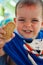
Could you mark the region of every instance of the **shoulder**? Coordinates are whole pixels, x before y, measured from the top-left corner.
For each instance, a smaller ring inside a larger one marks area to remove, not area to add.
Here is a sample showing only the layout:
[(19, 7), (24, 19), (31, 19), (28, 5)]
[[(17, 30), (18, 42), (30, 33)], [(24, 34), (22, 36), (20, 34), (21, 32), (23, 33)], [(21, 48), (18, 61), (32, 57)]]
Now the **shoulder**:
[(41, 31), (38, 33), (37, 39), (43, 39), (43, 30), (39, 30)]
[(40, 33), (43, 37), (43, 30), (41, 30)]
[(43, 30), (40, 31), (43, 33)]

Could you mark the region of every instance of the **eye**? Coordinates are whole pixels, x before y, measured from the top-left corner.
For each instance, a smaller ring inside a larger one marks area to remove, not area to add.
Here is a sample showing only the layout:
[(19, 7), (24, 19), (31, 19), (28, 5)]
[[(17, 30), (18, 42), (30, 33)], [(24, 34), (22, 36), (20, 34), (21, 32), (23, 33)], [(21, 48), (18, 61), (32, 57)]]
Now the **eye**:
[(33, 23), (37, 23), (40, 22), (36, 19), (33, 19), (32, 22)]
[(23, 22), (26, 20), (24, 19), (18, 19), (18, 21)]

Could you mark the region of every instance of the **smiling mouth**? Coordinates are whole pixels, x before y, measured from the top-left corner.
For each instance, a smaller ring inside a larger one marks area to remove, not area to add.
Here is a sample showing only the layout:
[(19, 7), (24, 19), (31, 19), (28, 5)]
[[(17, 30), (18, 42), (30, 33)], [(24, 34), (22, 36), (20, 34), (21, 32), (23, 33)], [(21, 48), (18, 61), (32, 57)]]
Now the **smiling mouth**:
[(26, 33), (32, 33), (34, 31), (30, 30), (22, 30)]

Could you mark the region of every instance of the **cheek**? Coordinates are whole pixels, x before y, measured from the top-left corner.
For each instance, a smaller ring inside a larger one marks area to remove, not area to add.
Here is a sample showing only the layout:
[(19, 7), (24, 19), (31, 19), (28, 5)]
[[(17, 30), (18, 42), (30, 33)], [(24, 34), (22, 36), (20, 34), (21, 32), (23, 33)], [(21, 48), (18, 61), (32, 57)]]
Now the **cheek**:
[(23, 26), (22, 24), (18, 23), (17, 26), (17, 28), (20, 32), (22, 30)]
[(37, 23), (39, 24), (35, 24), (33, 28), (34, 28), (34, 32), (37, 33), (40, 31), (41, 27), (41, 23)]

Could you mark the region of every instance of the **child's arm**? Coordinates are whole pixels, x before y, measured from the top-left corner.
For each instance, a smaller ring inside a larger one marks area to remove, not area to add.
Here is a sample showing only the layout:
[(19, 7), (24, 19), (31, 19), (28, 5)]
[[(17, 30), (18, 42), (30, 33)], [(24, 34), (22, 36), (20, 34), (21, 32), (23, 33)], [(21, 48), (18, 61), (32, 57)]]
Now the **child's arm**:
[(5, 51), (4, 53), (3, 48), (1, 48), (0, 51), (0, 57), (4, 55), (5, 55)]

